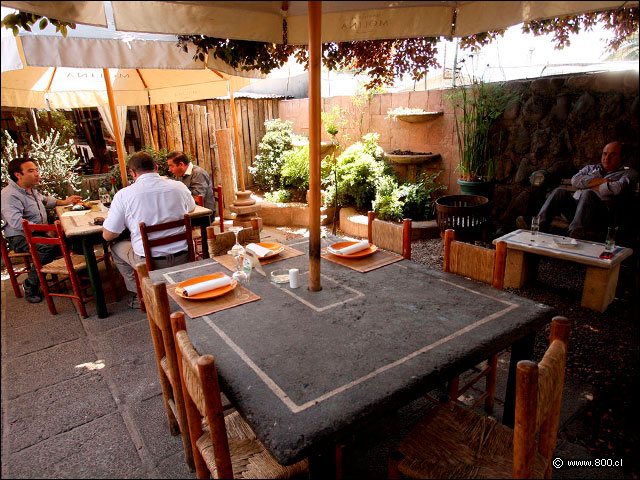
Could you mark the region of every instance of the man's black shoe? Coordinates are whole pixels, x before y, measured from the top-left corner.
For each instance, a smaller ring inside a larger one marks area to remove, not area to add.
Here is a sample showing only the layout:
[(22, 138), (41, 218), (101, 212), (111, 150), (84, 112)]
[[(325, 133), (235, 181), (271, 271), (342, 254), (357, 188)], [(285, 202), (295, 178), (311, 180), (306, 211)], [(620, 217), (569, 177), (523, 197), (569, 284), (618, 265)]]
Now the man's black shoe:
[(42, 302), (43, 299), (44, 298), (38, 295), (26, 294), (25, 292), (25, 297), (28, 302), (31, 303), (38, 303)]
[(30, 283), (28, 279), (25, 279), (23, 282), (24, 295), (26, 299), (29, 303), (40, 303), (43, 299), (39, 292), (39, 288), (34, 286)]

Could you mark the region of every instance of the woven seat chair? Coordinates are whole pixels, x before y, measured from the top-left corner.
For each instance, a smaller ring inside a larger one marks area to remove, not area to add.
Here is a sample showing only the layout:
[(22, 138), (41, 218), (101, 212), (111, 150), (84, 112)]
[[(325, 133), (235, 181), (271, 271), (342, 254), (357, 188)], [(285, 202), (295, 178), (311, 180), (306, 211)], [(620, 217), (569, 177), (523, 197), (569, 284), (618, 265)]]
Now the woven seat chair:
[[(52, 225), (33, 224), (23, 219), (23, 230), (29, 246), (34, 265), (36, 269), (43, 293), (51, 314), (56, 315), (57, 311), (51, 297), (55, 296), (76, 299), (82, 317), (86, 319), (87, 315), (85, 305), (94, 298), (84, 292), (90, 288), (89, 282), (81, 283), (86, 278), (80, 277), (78, 273), (86, 268), (85, 256), (72, 253), (67, 246), (65, 235), (59, 219)], [(102, 251), (96, 250), (96, 263), (104, 262), (110, 285), (110, 290), (117, 301), (116, 289), (114, 281), (115, 277), (112, 272), (110, 258), (106, 242), (102, 243)], [(62, 257), (45, 265), (42, 264), (36, 244), (51, 244), (60, 246)], [(51, 289), (60, 285), (68, 279), (71, 283), (74, 294), (58, 293), (53, 293)], [(53, 237), (45, 236), (34, 236), (33, 232), (45, 233), (54, 235)], [(47, 281), (47, 274), (54, 276), (52, 281)], [(66, 276), (58, 281), (56, 276)]]
[(555, 317), (552, 322), (550, 345), (540, 363), (524, 360), (517, 364), (515, 430), (497, 423), (494, 419), (480, 415), (453, 402), (438, 405), (423, 417), (404, 440), (397, 451), (391, 455), (389, 463), (389, 478), (398, 478), (402, 475), (413, 478), (550, 478), (556, 443), (564, 380), (570, 322), (564, 317)]
[(140, 281), (142, 293), (145, 302), (147, 315), (153, 344), (167, 418), (171, 435), (181, 434), (186, 462), (191, 472), (195, 470), (192, 450), (177, 360), (175, 343), (170, 321), (170, 306), (165, 283), (154, 284), (149, 277), (146, 264), (141, 263), (135, 266)]
[[(175, 340), (178, 362), (186, 408), (197, 476), (199, 478), (209, 478), (210, 473), (213, 478), (288, 478), (308, 471), (308, 463), (306, 459), (290, 466), (282, 466), (272, 457), (237, 411), (227, 416), (223, 415), (218, 378), (213, 355), (199, 355), (192, 345), (187, 333), (185, 320), (182, 311), (171, 314), (171, 322)], [(206, 424), (203, 428), (202, 418), (206, 419)]]
[[(18, 281), (18, 277), (23, 274), (28, 274), (32, 267), (32, 258), (30, 252), (18, 253), (10, 250), (4, 236), (4, 229), (2, 235), (2, 243), (1, 247), (2, 257), (7, 270), (14, 293), (17, 298), (23, 297), (20, 287), (22, 283)], [(14, 268), (12, 261), (15, 258), (19, 258), (24, 262), (24, 267)]]
[[(235, 236), (233, 232), (227, 232), (216, 234), (213, 225), (206, 228), (209, 254), (212, 257), (223, 255), (227, 253), (235, 243)], [(256, 243), (260, 242), (260, 232), (258, 222), (255, 218), (251, 220), (252, 228), (243, 228), (238, 234), (238, 243), (245, 245), (249, 243)]]
[[(466, 243), (455, 241), (455, 230), (449, 229), (445, 231), (443, 271), (463, 276), (492, 285), (495, 289), (503, 290), (504, 282), (506, 255), (506, 243), (498, 242), (495, 251), (482, 247)], [(482, 378), (486, 377), (486, 387), (482, 394), (474, 403), (472, 409), (483, 400), (485, 401), (485, 409), (488, 413), (492, 413), (494, 404), (498, 354), (494, 354), (488, 359), (486, 367), (480, 369), (476, 368), (476, 375), (463, 386), (459, 385), (459, 375), (449, 382), (449, 398), (455, 400), (477, 384)]]
[(406, 259), (411, 260), (411, 246), (412, 224), (411, 219), (403, 219), (402, 236), (398, 235), (397, 227), (393, 223), (379, 220), (375, 218), (375, 212), (369, 210), (368, 215), (368, 241), (383, 249), (395, 252), (400, 254)]
[[(148, 226), (143, 221), (139, 224), (143, 247), (147, 271), (151, 271), (155, 269), (153, 264), (152, 249), (154, 247), (174, 243), (182, 240), (186, 240), (189, 253), (189, 258), (191, 262), (195, 261), (195, 254), (190, 217), (186, 213), (182, 219)], [(185, 230), (179, 233), (159, 237), (152, 239), (149, 238), (149, 234), (179, 227), (184, 226)], [(144, 301), (137, 272), (135, 269), (134, 272), (137, 292), (141, 311), (145, 311)]]

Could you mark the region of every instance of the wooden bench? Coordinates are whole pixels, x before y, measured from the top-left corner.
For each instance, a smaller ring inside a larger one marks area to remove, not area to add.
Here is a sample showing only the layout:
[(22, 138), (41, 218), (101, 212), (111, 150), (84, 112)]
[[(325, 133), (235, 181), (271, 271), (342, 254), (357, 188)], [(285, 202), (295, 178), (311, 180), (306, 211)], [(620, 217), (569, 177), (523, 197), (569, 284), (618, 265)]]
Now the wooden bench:
[(587, 269), (581, 302), (582, 306), (603, 312), (614, 299), (619, 275), (620, 263), (633, 254), (633, 249), (617, 246), (614, 250), (614, 256), (611, 260), (600, 259), (599, 255), (605, 248), (604, 244), (580, 240), (576, 240), (576, 246), (561, 246), (556, 243), (559, 239), (572, 240), (565, 237), (539, 232), (534, 242), (532, 232), (525, 230), (517, 230), (492, 241), (495, 245), (500, 241), (504, 241), (507, 246), (507, 254), (504, 287), (521, 288), (529, 279), (537, 274), (537, 262), (535, 257), (539, 255), (562, 259), (586, 265)]

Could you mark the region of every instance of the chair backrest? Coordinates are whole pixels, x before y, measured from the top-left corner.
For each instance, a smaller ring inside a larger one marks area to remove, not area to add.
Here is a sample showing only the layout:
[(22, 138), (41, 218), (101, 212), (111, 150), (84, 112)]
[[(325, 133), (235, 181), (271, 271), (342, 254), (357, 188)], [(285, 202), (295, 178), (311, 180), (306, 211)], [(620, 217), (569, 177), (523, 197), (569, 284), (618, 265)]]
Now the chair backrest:
[(224, 233), (224, 203), (222, 185), (218, 185), (213, 187), (214, 196), (217, 202), (218, 206), (218, 210), (220, 225), (220, 231)]
[(194, 348), (187, 334), (184, 316), (183, 312), (176, 312), (171, 315), (171, 322), (175, 341), (180, 374), (192, 442), (194, 446), (203, 433), (201, 418), (206, 418), (214, 450), (217, 474), (217, 478), (233, 478), (233, 473), (226, 428), (215, 361), (212, 355), (199, 355)]
[[(24, 218), (22, 224), (25, 235), (36, 269), (40, 270), (43, 266), (41, 259), (36, 246), (38, 244), (59, 245), (68, 271), (73, 273), (74, 269), (71, 258), (71, 253), (66, 243), (66, 238), (60, 221), (56, 220), (53, 225), (45, 224), (34, 224), (29, 222)], [(45, 236), (34, 235), (34, 232), (43, 233)]]
[(201, 195), (193, 195), (194, 200), (197, 205), (203, 207), (204, 205), (204, 197)]
[(516, 377), (516, 403), (514, 437), (514, 449), (513, 478), (532, 478), (536, 444), (536, 434), (540, 433), (536, 449), (548, 461), (544, 478), (551, 478), (552, 458), (555, 450), (564, 381), (570, 323), (565, 317), (553, 317), (549, 348), (539, 363), (525, 360), (518, 362)]
[[(226, 232), (218, 234), (215, 233), (214, 227), (207, 227), (207, 238), (209, 254), (212, 257), (223, 255), (227, 253), (235, 243), (235, 235), (231, 232)], [(252, 228), (243, 228), (238, 234), (238, 242), (242, 244), (252, 243), (256, 243), (260, 242), (260, 232), (257, 218), (251, 220)]]
[(368, 215), (368, 241), (381, 248), (401, 254), (406, 259), (411, 259), (411, 249), (412, 219), (403, 219), (402, 235), (398, 235), (398, 227), (393, 223), (380, 220), (375, 218), (375, 212), (369, 210)]
[(495, 288), (502, 290), (504, 286), (504, 279), (506, 263), (506, 242), (498, 242), (495, 251), (490, 249), (462, 242), (455, 241), (455, 232), (451, 229), (445, 230), (443, 271), (460, 275), (491, 285)]
[[(150, 272), (154, 269), (152, 259), (152, 248), (158, 246), (170, 244), (182, 240), (186, 240), (188, 247), (190, 261), (195, 261), (195, 253), (192, 236), (192, 229), (189, 215), (185, 214), (183, 219), (147, 226), (143, 221), (139, 224), (145, 256), (145, 261)], [(149, 234), (155, 232), (176, 228), (184, 225), (185, 229), (183, 232), (151, 239), (149, 239)]]

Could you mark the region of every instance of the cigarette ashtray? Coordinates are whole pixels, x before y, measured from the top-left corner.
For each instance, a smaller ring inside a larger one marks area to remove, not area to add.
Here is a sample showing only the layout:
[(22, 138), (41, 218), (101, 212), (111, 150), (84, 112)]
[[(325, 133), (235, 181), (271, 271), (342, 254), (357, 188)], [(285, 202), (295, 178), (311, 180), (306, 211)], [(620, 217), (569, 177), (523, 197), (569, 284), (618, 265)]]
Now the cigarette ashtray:
[(287, 269), (278, 269), (276, 270), (275, 270), (270, 273), (271, 281), (277, 284), (280, 284), (289, 283), (289, 270)]

